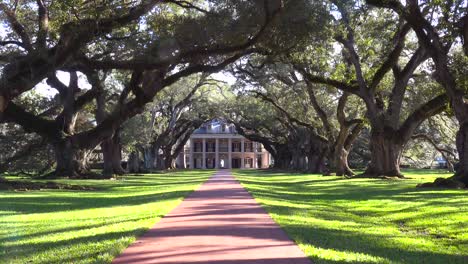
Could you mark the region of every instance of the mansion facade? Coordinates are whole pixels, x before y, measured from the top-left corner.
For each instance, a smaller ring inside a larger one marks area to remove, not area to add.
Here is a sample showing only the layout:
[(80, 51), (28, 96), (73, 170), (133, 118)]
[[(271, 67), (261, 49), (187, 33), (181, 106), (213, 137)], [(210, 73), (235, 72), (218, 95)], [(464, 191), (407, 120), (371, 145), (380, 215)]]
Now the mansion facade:
[(185, 168), (211, 169), (250, 168), (268, 168), (270, 164), (270, 155), (260, 143), (251, 141), (238, 134), (233, 124), (229, 124), (222, 120), (216, 119), (203, 125), (192, 134), (184, 149), (184, 151), (180, 153), (177, 161), (178, 167)]

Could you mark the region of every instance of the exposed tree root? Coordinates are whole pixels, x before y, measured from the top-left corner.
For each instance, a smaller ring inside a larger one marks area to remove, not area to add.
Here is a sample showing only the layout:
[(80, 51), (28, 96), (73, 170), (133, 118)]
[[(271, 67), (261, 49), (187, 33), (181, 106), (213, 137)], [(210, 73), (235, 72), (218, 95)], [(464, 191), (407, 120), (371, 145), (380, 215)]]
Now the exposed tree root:
[(106, 175), (89, 171), (83, 172), (63, 173), (59, 173), (55, 171), (38, 177), (36, 178), (45, 179), (57, 179), (61, 178), (76, 179), (110, 179), (114, 178), (114, 174), (108, 174)]
[(331, 171), (327, 171), (322, 174), (322, 176), (341, 176), (345, 178), (351, 178), (355, 176), (355, 172), (350, 169), (348, 169), (343, 172)]
[(457, 189), (461, 189), (468, 188), (468, 186), (462, 182), (456, 179), (455, 175), (454, 177), (446, 178), (437, 178), (434, 182), (430, 182), (419, 184), (415, 187), (426, 188), (442, 188)]
[(393, 180), (402, 179), (410, 179), (401, 174), (387, 174), (389, 175), (382, 174), (364, 173), (349, 177), (346, 178), (362, 178), (381, 179)]
[(78, 175), (73, 176), (75, 177), (70, 177), (70, 179), (111, 179), (115, 178), (116, 174), (106, 175), (99, 173), (88, 172), (86, 173), (81, 173)]

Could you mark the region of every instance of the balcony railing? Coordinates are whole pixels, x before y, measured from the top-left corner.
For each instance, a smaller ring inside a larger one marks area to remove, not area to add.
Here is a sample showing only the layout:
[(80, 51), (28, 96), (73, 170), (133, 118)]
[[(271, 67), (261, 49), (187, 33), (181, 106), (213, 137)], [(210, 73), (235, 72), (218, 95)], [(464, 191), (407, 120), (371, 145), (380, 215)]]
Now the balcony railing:
[[(263, 150), (263, 148), (262, 147), (252, 148), (248, 147), (244, 149), (244, 152), (262, 152)], [(219, 152), (227, 152), (229, 151), (229, 147), (227, 146), (219, 146), (218, 149)], [(194, 147), (193, 149), (195, 153), (199, 153), (203, 152), (203, 148), (201, 147)], [(213, 152), (213, 154), (216, 150), (215, 148), (209, 147), (207, 149), (206, 147), (206, 152)], [(232, 148), (231, 152), (241, 152), (241, 148)], [(186, 151), (189, 151), (190, 149), (191, 148), (187, 148)]]
[(229, 150), (228, 146), (219, 146), (219, 152), (228, 152)]

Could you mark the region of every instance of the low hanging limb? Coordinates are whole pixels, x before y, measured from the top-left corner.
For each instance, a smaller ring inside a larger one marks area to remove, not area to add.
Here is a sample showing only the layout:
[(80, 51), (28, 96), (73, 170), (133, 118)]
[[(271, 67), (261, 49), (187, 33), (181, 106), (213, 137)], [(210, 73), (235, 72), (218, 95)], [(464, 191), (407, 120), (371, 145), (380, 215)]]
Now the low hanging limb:
[(455, 153), (449, 150), (438, 146), (436, 142), (426, 134), (416, 134), (412, 136), (412, 139), (421, 139), (431, 144), (443, 157), (446, 160), (448, 168), (452, 173), (454, 170), (452, 162), (451, 163), (448, 155), (451, 155), (456, 161), (456, 157)]

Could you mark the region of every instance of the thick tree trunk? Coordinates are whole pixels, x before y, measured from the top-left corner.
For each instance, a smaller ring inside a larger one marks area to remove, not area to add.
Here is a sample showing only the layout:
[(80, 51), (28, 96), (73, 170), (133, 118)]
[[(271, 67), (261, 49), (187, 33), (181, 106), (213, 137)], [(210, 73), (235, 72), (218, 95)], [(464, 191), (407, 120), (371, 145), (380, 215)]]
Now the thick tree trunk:
[(301, 172), (310, 173), (316, 173), (321, 172), (320, 169), (321, 165), (320, 164), (320, 160), (321, 160), (318, 154), (318, 153), (313, 152), (309, 153), (305, 153), (303, 149), (297, 149), (293, 151), (292, 158), (290, 164), (290, 169)]
[(307, 159), (307, 168), (305, 171), (305, 172), (310, 173), (322, 173), (324, 168), (324, 157), (322, 153), (312, 152), (308, 154)]
[(157, 168), (156, 163), (156, 155), (153, 146), (148, 146), (150, 147), (146, 147), (142, 148), (143, 158), (143, 162), (145, 170), (151, 171), (152, 170), (156, 168)]
[(353, 170), (349, 167), (348, 158), (349, 152), (344, 146), (344, 144), (340, 144), (338, 142), (333, 151), (329, 154), (327, 158), (329, 162), (328, 166), (326, 170), (326, 175), (332, 175), (333, 172), (337, 176), (353, 176), (354, 174)]
[(340, 126), (340, 131), (335, 143), (332, 154), (333, 154), (332, 161), (334, 167), (332, 168), (336, 171), (336, 176), (353, 176), (354, 172), (350, 168), (348, 162), (349, 149), (350, 149), (353, 142), (356, 139), (362, 128), (362, 124), (358, 124), (350, 131), (350, 126), (345, 124), (344, 120)]
[(305, 155), (298, 155), (297, 161), (298, 161), (297, 165), (297, 169), (301, 171), (307, 172), (308, 170), (308, 161)]
[(165, 162), (164, 155), (162, 154), (158, 154), (157, 156), (156, 154), (155, 161), (155, 169), (160, 170), (164, 170), (165, 168)]
[[(466, 188), (468, 185), (468, 121), (463, 124), (460, 127), (456, 137), (456, 144), (460, 162), (459, 163), (456, 169), (456, 172), (452, 179), (461, 182)], [(461, 184), (460, 187), (464, 187)]]
[(140, 161), (139, 156), (137, 151), (135, 151), (131, 153), (130, 154), (127, 165), (129, 173), (139, 173), (140, 171)]
[(167, 155), (166, 157), (165, 155), (164, 162), (164, 166), (166, 170), (168, 170), (175, 169), (176, 167), (176, 159), (171, 155)]
[(273, 157), (274, 161), (273, 168), (276, 169), (284, 170), (289, 169), (292, 161), (292, 159), (291, 155), (287, 153), (277, 152)]
[(335, 151), (335, 157), (336, 175), (339, 176), (353, 176), (354, 174), (348, 163), (348, 157), (349, 153), (345, 148), (341, 148), (337, 151)]
[(103, 151), (104, 166), (102, 174), (106, 178), (111, 178), (114, 174), (121, 175), (125, 174), (125, 170), (121, 166), (122, 161), (120, 141), (117, 134), (113, 138), (105, 140), (101, 143), (102, 153)]
[(370, 150), (372, 154), (371, 160), (365, 172), (364, 171), (364, 176), (374, 177), (385, 176), (391, 176), (402, 177), (400, 170), (400, 157), (401, 157), (404, 145), (399, 138), (398, 134), (388, 130), (383, 132), (379, 131), (379, 132), (372, 131), (370, 141)]
[(91, 172), (90, 171), (89, 166), (89, 157), (92, 152), (93, 151), (85, 150), (76, 150), (75, 155), (75, 159), (76, 163), (77, 171), (82, 174)]
[(300, 151), (294, 151), (292, 155), (291, 165), (291, 169), (299, 171), (306, 171), (305, 162), (302, 160), (305, 159), (304, 155), (300, 155), (302, 154), (298, 152)]
[(433, 182), (420, 184), (416, 187), (427, 187), (434, 188), (432, 187), (453, 188), (461, 189), (464, 188), (468, 188), (468, 121), (461, 125), (457, 133), (456, 138), (456, 142), (457, 150), (459, 157), (459, 163), (456, 167), (455, 175), (449, 178), (438, 178)]
[(122, 164), (122, 147), (119, 139), (119, 141), (117, 144), (114, 140), (113, 142), (112, 161), (113, 169), (115, 174), (120, 175), (122, 175), (126, 173), (125, 169), (123, 169)]
[(105, 140), (101, 143), (101, 147), (103, 155), (103, 169), (102, 173), (104, 177), (108, 178), (113, 177), (114, 172), (113, 167), (112, 159), (113, 153), (113, 148), (112, 143), (110, 139), (106, 140)]
[(55, 157), (56, 161), (56, 169), (52, 176), (59, 177), (68, 177), (72, 178), (77, 177), (87, 172), (86, 167), (86, 161), (81, 160), (76, 149), (74, 149), (70, 141), (62, 141), (54, 144)]

